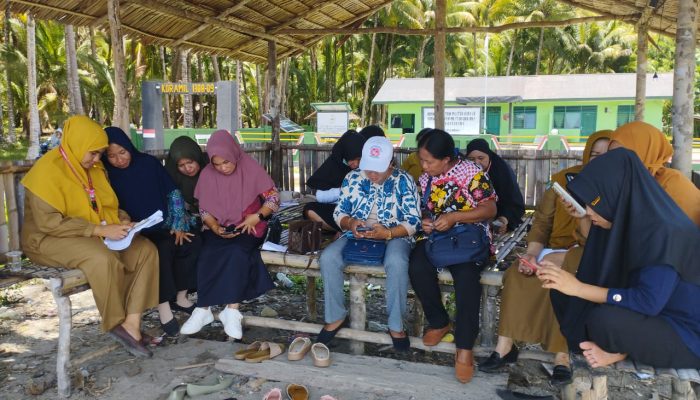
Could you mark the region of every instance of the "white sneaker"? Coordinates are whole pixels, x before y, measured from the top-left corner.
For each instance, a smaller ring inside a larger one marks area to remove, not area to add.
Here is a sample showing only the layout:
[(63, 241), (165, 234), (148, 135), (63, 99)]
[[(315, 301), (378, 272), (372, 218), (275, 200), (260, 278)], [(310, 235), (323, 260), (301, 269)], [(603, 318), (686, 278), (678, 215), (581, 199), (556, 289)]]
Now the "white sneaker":
[(226, 307), (219, 315), (219, 320), (223, 323), (225, 331), (227, 335), (236, 339), (242, 339), (242, 319), (243, 317), (239, 310), (237, 309)]
[(210, 309), (208, 309), (197, 307), (192, 313), (190, 317), (182, 326), (180, 332), (181, 334), (190, 335), (198, 332), (206, 325), (214, 321), (214, 316)]

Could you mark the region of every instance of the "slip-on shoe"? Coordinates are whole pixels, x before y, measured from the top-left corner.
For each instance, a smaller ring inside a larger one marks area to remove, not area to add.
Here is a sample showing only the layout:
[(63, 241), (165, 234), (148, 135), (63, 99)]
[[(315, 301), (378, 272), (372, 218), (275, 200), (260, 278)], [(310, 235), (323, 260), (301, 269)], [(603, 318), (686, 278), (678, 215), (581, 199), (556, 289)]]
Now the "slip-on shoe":
[(443, 337), (450, 331), (452, 327), (451, 323), (448, 323), (447, 325), (441, 328), (428, 328), (423, 336), (423, 344), (427, 346), (435, 346), (440, 343)]
[(130, 335), (122, 325), (118, 325), (109, 332), (110, 336), (118, 342), (131, 354), (137, 357), (148, 358), (152, 357), (153, 353), (149, 349), (145, 347), (141, 341), (134, 338)]
[(323, 327), (318, 335), (316, 341), (318, 343), (322, 343), (326, 345), (330, 343), (330, 342), (342, 328), (347, 327), (350, 320), (346, 317), (340, 325), (336, 328), (332, 330), (327, 330)]
[(291, 343), (289, 347), (288, 354), (288, 360), (293, 361), (297, 361), (303, 359), (307, 352), (310, 351), (312, 344), (311, 339), (307, 337), (296, 337)]
[(505, 356), (501, 357), (499, 353), (495, 351), (491, 353), (488, 359), (481, 363), (479, 365), (478, 369), (483, 372), (487, 372), (487, 373), (499, 371), (505, 365), (514, 363), (518, 360), (519, 350), (513, 345), (510, 350)]

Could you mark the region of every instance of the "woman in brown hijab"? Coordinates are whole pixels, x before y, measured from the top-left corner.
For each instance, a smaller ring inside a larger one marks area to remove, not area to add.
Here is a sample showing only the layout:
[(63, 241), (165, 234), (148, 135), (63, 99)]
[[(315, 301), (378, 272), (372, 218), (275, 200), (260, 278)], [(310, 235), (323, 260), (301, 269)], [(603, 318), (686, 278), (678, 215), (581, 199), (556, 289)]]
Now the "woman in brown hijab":
[(695, 224), (700, 226), (700, 192), (690, 180), (679, 171), (665, 166), (670, 160), (673, 154), (673, 148), (662, 132), (653, 126), (643, 122), (635, 121), (619, 127), (611, 136), (610, 149), (621, 147), (634, 151), (658, 183)]
[[(554, 383), (564, 382), (570, 379), (571, 373), (569, 367), (566, 341), (561, 333), (549, 299), (549, 291), (541, 289), (541, 283), (525, 264), (516, 261), (505, 273), (498, 331), (499, 335), (496, 349), (486, 361), (480, 364), (479, 369), (485, 372), (497, 372), (503, 365), (517, 361), (518, 351), (513, 344), (514, 340), (532, 343), (541, 343), (545, 350), (555, 353), (555, 372), (553, 378)], [(537, 206), (534, 217), (534, 222), (526, 239), (528, 243), (527, 252), (523, 257), (528, 261), (536, 264), (543, 260), (558, 262), (561, 266), (564, 260), (570, 258), (569, 253), (580, 248), (585, 243), (576, 232), (577, 220), (568, 213), (553, 189), (548, 189)], [(603, 130), (589, 136), (583, 154), (583, 163), (563, 170), (553, 175), (551, 180), (565, 187), (568, 180), (576, 176), (591, 159), (606, 152), (612, 130)], [(568, 262), (575, 269), (578, 263)]]

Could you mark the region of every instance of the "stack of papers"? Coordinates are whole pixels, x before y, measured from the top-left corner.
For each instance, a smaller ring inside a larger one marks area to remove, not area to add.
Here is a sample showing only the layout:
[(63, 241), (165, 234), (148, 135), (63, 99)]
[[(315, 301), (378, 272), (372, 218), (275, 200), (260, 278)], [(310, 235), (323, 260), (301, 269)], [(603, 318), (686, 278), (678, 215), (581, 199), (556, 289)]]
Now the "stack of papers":
[(163, 214), (160, 209), (147, 218), (135, 224), (129, 231), (126, 237), (118, 240), (106, 239), (103, 241), (110, 250), (120, 251), (128, 248), (135, 234), (144, 229), (154, 226), (163, 221)]

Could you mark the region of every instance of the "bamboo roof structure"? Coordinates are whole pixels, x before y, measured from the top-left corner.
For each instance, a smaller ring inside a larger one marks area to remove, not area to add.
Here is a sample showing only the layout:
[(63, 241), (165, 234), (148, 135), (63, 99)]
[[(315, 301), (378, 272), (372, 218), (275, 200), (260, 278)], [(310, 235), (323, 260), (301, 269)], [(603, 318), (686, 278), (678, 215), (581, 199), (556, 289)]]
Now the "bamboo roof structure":
[[(409, 29), (384, 27), (360, 28), (366, 19), (393, 1), (387, 0), (120, 0), (120, 16), (123, 33), (133, 37), (137, 37), (145, 43), (161, 45), (173, 48), (182, 47), (197, 52), (229, 56), (236, 59), (258, 63), (266, 63), (268, 51), (267, 40), (276, 41), (278, 58), (282, 59), (302, 52), (327, 35), (364, 33), (389, 31), (400, 34), (435, 34), (435, 29)], [(598, 15), (563, 21), (532, 21), (492, 27), (446, 27), (446, 33), (469, 32), (500, 32), (507, 29), (520, 29), (529, 27), (554, 26), (608, 19), (617, 19), (636, 23), (642, 18), (648, 18), (650, 31), (675, 36), (679, 0), (557, 0), (590, 11)], [(9, 0), (12, 13), (31, 13), (38, 19), (53, 20), (78, 26), (108, 27), (107, 0)]]

